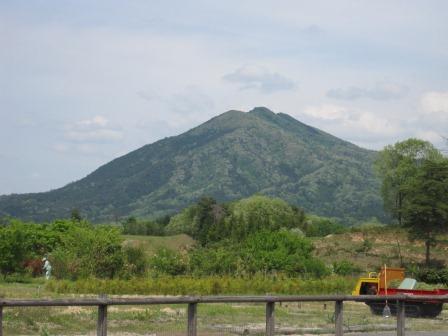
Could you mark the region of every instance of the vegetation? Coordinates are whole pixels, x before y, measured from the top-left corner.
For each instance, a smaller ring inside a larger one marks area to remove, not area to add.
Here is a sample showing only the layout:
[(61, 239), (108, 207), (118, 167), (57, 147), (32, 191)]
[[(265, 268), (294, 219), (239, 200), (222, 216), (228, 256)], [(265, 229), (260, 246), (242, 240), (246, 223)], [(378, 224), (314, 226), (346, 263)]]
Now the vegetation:
[(442, 158), (441, 153), (429, 142), (417, 139), (409, 139), (402, 142), (398, 142), (394, 145), (388, 145), (380, 152), (375, 163), (376, 170), (382, 181), (381, 190), (385, 209), (391, 214), (392, 218), (398, 220), (399, 224), (402, 225), (402, 214), (404, 203), (406, 200), (405, 185), (416, 176), (421, 163), (428, 160), (437, 160)]
[(242, 277), (222, 276), (192, 277), (156, 277), (144, 279), (119, 280), (93, 279), (87, 279), (75, 281), (62, 280), (58, 281), (50, 281), (46, 286), (46, 290), (57, 293), (86, 294), (125, 294), (130, 295), (134, 294), (145, 295), (209, 295), (252, 294), (256, 295), (273, 294), (299, 294), (303, 295), (322, 294), (349, 294), (356, 282), (354, 278), (335, 276), (318, 279), (301, 279), (279, 276), (266, 277), (261, 275), (248, 278)]
[(427, 161), (422, 163), (414, 179), (408, 182), (404, 189), (407, 199), (403, 207), (403, 213), (404, 225), (408, 227), (413, 238), (424, 240), (426, 247), (426, 265), (430, 265), (430, 247), (437, 242), (437, 238), (441, 233), (448, 232), (448, 159), (437, 161)]
[(166, 232), (170, 234), (185, 233), (190, 235), (199, 242), (202, 246), (219, 241), (226, 238), (236, 241), (242, 241), (249, 235), (262, 230), (275, 231), (281, 228), (290, 229), (300, 229), (304, 224), (304, 211), (291, 205), (280, 199), (267, 197), (260, 195), (256, 195), (251, 197), (227, 204), (218, 204), (213, 198), (207, 197), (203, 197), (195, 204), (185, 209), (179, 214), (172, 217), (166, 228)]
[(105, 226), (95, 226), (83, 220), (60, 220), (47, 224), (24, 223), (17, 220), (13, 220), (6, 225), (0, 227), (0, 273), (5, 277), (13, 274), (40, 273), (42, 266), (41, 259), (47, 255), (53, 265), (53, 275), (57, 278), (68, 278), (72, 279), (85, 278), (92, 276), (103, 278), (127, 277), (144, 273), (146, 267), (145, 254), (132, 247), (123, 247), (121, 233), (117, 227)]
[(387, 146), (380, 154), (376, 163), (378, 172), (382, 179), (382, 191), (385, 207), (391, 214), (393, 218), (397, 219), (399, 224), (408, 228), (411, 236), (416, 239), (424, 240), (426, 247), (426, 266), (430, 265), (430, 248), (437, 240), (437, 235), (448, 230), (448, 159), (444, 158), (442, 154), (428, 142), (416, 139), (411, 139), (397, 143), (393, 146)]
[(5, 275), (16, 273), (23, 273), (23, 265), (28, 262), (38, 263), (36, 273), (40, 274), (40, 258), (47, 255), (53, 265), (53, 275), (59, 279), (116, 278), (129, 279), (136, 276), (217, 276), (234, 276), (243, 277), (261, 274), (265, 276), (278, 275), (303, 278), (312, 277), (323, 278), (331, 273), (331, 268), (312, 255), (314, 247), (309, 239), (303, 233), (306, 227), (310, 232), (321, 233), (334, 233), (342, 228), (328, 220), (314, 216), (312, 221), (305, 222), (305, 215), (303, 211), (279, 199), (256, 195), (249, 198), (230, 203), (220, 204), (210, 197), (205, 197), (179, 214), (172, 217), (166, 227), (162, 225), (167, 222), (138, 221), (129, 217), (123, 224), (123, 231), (130, 232), (148, 233), (147, 228), (154, 228), (153, 223), (158, 223), (157, 230), (162, 233), (171, 231), (177, 228), (191, 234), (196, 241), (196, 246), (191, 242), (185, 245), (183, 250), (171, 249), (161, 245), (149, 255), (143, 249), (146, 240), (132, 238), (124, 244), (119, 227), (113, 226), (95, 226), (84, 220), (78, 212), (73, 211), (71, 220), (60, 220), (47, 224), (23, 223), (17, 220), (7, 224), (0, 229), (3, 240), (2, 251), (4, 251), (0, 272)]
[(96, 222), (117, 222), (130, 216), (138, 218), (155, 218), (162, 215), (175, 213), (196, 202), (203, 195), (208, 195), (221, 202), (225, 202), (243, 198), (258, 192), (264, 195), (278, 197), (291, 204), (299, 205), (307, 211), (324, 216), (341, 218), (343, 222), (351, 224), (374, 217), (382, 221), (386, 220), (381, 204), (378, 179), (374, 175), (372, 166), (376, 153), (358, 147), (300, 122), (285, 114), (276, 114), (264, 108), (257, 108), (248, 113), (229, 111), (181, 135), (167, 138), (143, 147), (104, 165), (83, 179), (47, 193), (0, 196), (0, 216), (13, 216), (24, 220), (47, 221), (70, 216), (70, 209), (77, 208), (84, 217)]
[(307, 237), (324, 237), (330, 234), (337, 234), (347, 232), (348, 228), (340, 223), (329, 218), (312, 215), (307, 215), (304, 224), (304, 231)]
[(130, 235), (138, 235), (159, 236), (164, 235), (165, 231), (165, 226), (170, 222), (170, 216), (164, 216), (155, 220), (138, 220), (136, 217), (132, 216), (126, 219), (122, 222), (123, 234)]

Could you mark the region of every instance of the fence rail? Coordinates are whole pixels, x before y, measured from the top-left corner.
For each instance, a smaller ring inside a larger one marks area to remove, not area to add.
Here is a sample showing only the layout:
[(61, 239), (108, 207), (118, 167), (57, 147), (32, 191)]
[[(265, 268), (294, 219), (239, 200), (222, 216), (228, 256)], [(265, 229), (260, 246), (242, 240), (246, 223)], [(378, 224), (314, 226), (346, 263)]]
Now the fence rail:
[(335, 336), (343, 336), (343, 303), (348, 301), (361, 302), (368, 302), (383, 301), (396, 302), (397, 310), (397, 336), (405, 336), (405, 307), (407, 302), (416, 302), (429, 301), (443, 303), (448, 302), (448, 295), (428, 296), (419, 296), (402, 294), (400, 295), (381, 296), (371, 295), (359, 296), (337, 295), (311, 296), (196, 296), (174, 297), (154, 297), (132, 298), (110, 298), (104, 297), (84, 299), (64, 299), (16, 300), (0, 299), (0, 336), (2, 336), (3, 311), (5, 307), (50, 307), (73, 306), (98, 306), (97, 336), (107, 336), (107, 311), (109, 306), (126, 305), (147, 305), (170, 304), (188, 304), (187, 323), (187, 336), (197, 336), (197, 305), (211, 303), (266, 303), (266, 336), (273, 336), (275, 331), (275, 303), (288, 302), (335, 302)]

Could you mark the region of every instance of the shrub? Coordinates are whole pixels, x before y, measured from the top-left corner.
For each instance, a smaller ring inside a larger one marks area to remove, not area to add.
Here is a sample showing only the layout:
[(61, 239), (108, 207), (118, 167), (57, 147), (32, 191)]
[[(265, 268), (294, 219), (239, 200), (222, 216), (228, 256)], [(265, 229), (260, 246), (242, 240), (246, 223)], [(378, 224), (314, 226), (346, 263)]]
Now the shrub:
[(155, 255), (151, 257), (149, 263), (152, 270), (157, 274), (163, 274), (172, 276), (186, 274), (187, 266), (185, 261), (181, 254), (173, 251), (166, 248), (160, 248)]
[(122, 250), (122, 239), (118, 228), (106, 226), (94, 226), (86, 222), (82, 223), (73, 223), (62, 236), (61, 242), (57, 248), (50, 254), (50, 259), (53, 263), (54, 275), (59, 278), (75, 278), (93, 276), (101, 278), (112, 278), (118, 275), (124, 264), (124, 256)]
[(147, 270), (148, 266), (148, 261), (145, 254), (144, 250), (140, 247), (127, 246), (123, 249), (124, 255), (124, 267), (121, 273), (121, 277), (128, 278), (135, 276), (141, 276), (145, 274)]
[(369, 251), (373, 248), (373, 244), (371, 240), (367, 239), (364, 239), (361, 245), (355, 249), (355, 252), (361, 253), (365, 253)]
[(248, 272), (253, 274), (259, 272), (266, 274), (274, 272), (284, 272), (290, 276), (299, 275), (303, 275), (307, 276), (311, 275), (319, 277), (326, 275), (329, 271), (321, 261), (312, 257), (313, 245), (308, 239), (286, 231), (281, 231), (273, 232), (263, 231), (249, 236), (243, 244), (243, 258), (245, 266)]
[(344, 260), (343, 261), (339, 261), (333, 262), (332, 267), (333, 265), (333, 272), (338, 275), (346, 276), (349, 275), (358, 274), (363, 271), (362, 270), (361, 268), (348, 261)]
[(326, 236), (330, 234), (338, 234), (342, 233), (347, 232), (347, 228), (341, 224), (338, 223), (330, 219), (325, 217), (321, 217), (313, 215), (308, 215), (305, 224), (305, 232), (307, 236), (312, 237), (322, 237)]
[(190, 273), (194, 275), (223, 275), (230, 274), (237, 275), (242, 272), (239, 268), (240, 262), (240, 256), (238, 253), (239, 248), (236, 245), (229, 242), (224, 242), (208, 247), (203, 247), (192, 250), (189, 255), (189, 263)]
[(443, 284), (448, 285), (448, 269), (446, 268), (439, 269), (431, 268), (422, 268), (418, 270), (417, 277), (418, 280), (426, 283), (433, 284)]

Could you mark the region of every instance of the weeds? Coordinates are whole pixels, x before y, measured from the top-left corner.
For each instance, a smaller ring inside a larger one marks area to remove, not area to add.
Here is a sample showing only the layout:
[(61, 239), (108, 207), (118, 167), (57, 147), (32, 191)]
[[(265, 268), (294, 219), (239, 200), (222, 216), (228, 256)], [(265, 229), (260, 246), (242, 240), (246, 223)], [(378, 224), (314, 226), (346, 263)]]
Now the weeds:
[(209, 276), (211, 277), (180, 277), (138, 278), (127, 280), (112, 279), (114, 280), (89, 279), (73, 281), (65, 280), (54, 280), (47, 283), (46, 290), (63, 294), (101, 294), (120, 295), (124, 294), (157, 295), (208, 295), (231, 294), (282, 294), (286, 295), (299, 294), (322, 294), (349, 293), (353, 287), (355, 280), (349, 277), (333, 276), (322, 279), (298, 279), (279, 276), (273, 277), (258, 276), (243, 278)]

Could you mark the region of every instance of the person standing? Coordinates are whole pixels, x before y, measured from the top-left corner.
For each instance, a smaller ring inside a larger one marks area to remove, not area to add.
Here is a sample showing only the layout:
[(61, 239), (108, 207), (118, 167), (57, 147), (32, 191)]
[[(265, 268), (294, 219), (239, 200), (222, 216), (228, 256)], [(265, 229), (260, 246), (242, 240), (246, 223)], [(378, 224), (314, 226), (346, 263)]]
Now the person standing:
[(45, 276), (46, 280), (48, 280), (50, 279), (52, 267), (49, 261), (45, 256), (42, 260), (44, 264), (43, 265), (43, 270), (45, 270)]

